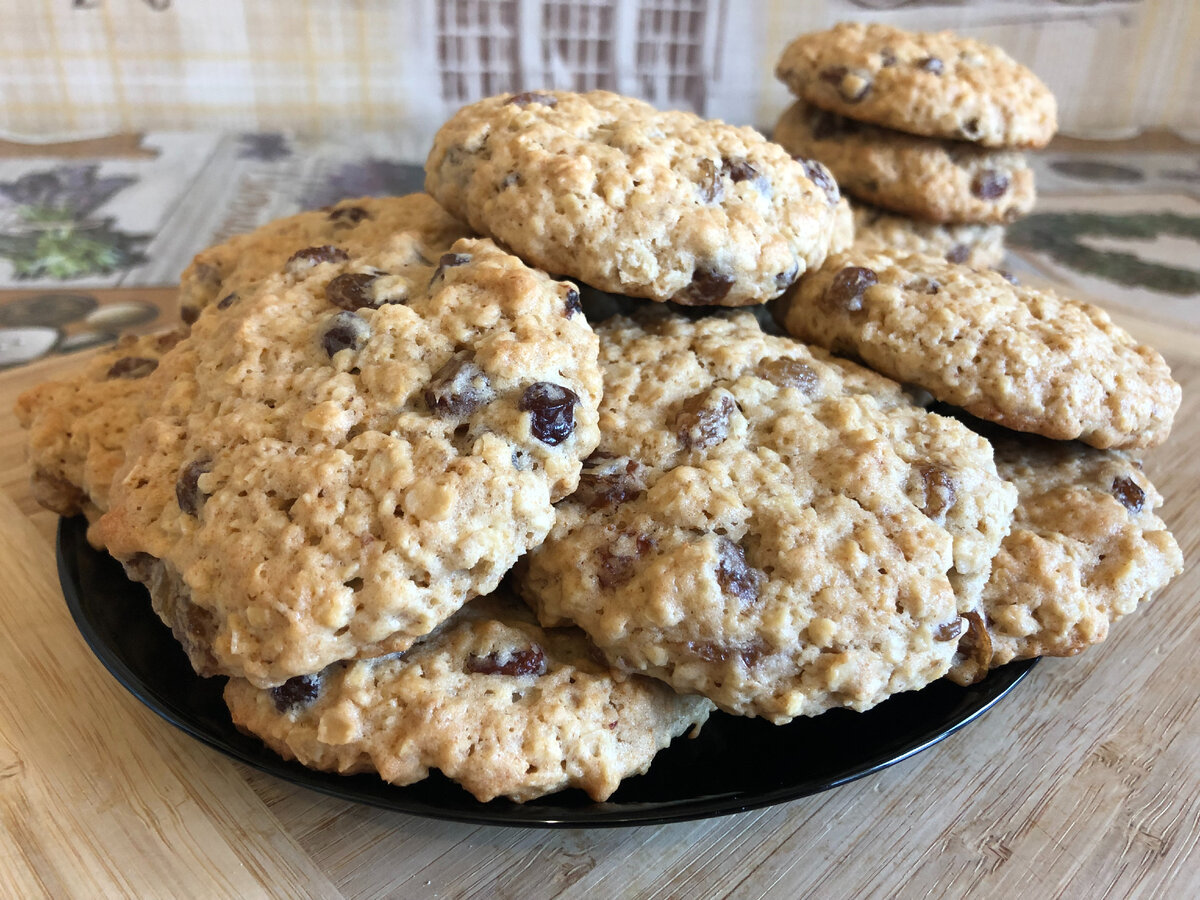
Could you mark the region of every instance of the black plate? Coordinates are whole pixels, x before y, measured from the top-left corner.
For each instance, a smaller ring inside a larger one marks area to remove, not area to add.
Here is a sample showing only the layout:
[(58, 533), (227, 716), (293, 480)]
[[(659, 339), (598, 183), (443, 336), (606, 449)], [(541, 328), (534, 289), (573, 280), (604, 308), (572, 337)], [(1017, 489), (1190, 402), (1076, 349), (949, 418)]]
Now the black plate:
[(59, 573), (67, 603), (78, 628), (100, 661), (135, 697), (172, 724), (219, 751), (263, 771), (330, 795), (414, 815), (494, 825), (556, 827), (597, 827), (663, 823), (728, 814), (779, 803), (832, 788), (884, 768), (925, 749), (968, 724), (999, 701), (1029, 672), (1035, 661), (1009, 664), (968, 689), (941, 680), (918, 692), (899, 694), (864, 714), (837, 709), (814, 719), (798, 719), (784, 727), (762, 721), (714, 713), (696, 740), (680, 739), (658, 756), (648, 774), (627, 780), (607, 803), (594, 803), (580, 790), (563, 791), (522, 805), (500, 800), (482, 804), (440, 774), (408, 787), (394, 787), (371, 775), (341, 776), (316, 772), (280, 759), (258, 741), (235, 730), (222, 699), (223, 680), (196, 677), (184, 654), (152, 611), (144, 588), (127, 580), (118, 563), (86, 543), (86, 520), (75, 518), (60, 521), (57, 544)]

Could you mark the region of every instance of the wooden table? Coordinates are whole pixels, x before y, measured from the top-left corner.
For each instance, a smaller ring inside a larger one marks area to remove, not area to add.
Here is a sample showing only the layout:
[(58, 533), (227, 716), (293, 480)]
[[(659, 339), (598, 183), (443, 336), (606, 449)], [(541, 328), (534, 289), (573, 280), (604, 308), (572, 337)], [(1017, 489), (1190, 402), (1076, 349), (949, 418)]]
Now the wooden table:
[[(29, 492), (20, 431), (9, 409), (21, 389), (80, 365), (73, 355), (0, 374), (0, 896), (188, 896), (615, 897), (982, 896), (1200, 896), (1200, 617), (1195, 613), (1200, 573), (1190, 568), (1147, 608), (1118, 625), (1107, 642), (1076, 659), (1043, 661), (1009, 699), (966, 729), (919, 756), (837, 790), (775, 807), (727, 817), (658, 827), (551, 831), (474, 826), (427, 820), (350, 804), (262, 775), (205, 747), (158, 719), (114, 681), (90, 652), (68, 615), (57, 580), (53, 550), (54, 516), (37, 508)], [(1137, 336), (1160, 348), (1184, 386), (1184, 404), (1170, 443), (1150, 454), (1146, 470), (1168, 499), (1165, 513), (1188, 559), (1196, 558), (1200, 523), (1200, 337), (1178, 326), (1119, 317)]]

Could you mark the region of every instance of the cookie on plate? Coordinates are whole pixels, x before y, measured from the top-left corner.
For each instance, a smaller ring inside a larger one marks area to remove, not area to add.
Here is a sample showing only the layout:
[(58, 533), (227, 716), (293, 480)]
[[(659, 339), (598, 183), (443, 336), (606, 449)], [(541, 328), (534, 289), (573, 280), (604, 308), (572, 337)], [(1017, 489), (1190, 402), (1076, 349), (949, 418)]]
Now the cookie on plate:
[(816, 106), (860, 121), (923, 136), (974, 142), (992, 148), (1043, 148), (1058, 127), (1055, 98), (1037, 76), (997, 47), (948, 32), (917, 33), (882, 24), (841, 23), (826, 31), (803, 34), (788, 45), (777, 64), (776, 74), (796, 96)]
[(993, 268), (1001, 266), (1005, 258), (1004, 227), (996, 225), (935, 224), (891, 213), (868, 205), (855, 203), (853, 207), (854, 241), (860, 250), (879, 250), (893, 255), (919, 253), (943, 258), (948, 262), (979, 268)]
[(1034, 176), (1023, 153), (989, 150), (962, 142), (920, 137), (855, 121), (798, 100), (783, 113), (772, 137), (790, 153), (818, 159), (830, 169), (843, 192), (853, 197), (906, 215), (938, 223), (1003, 224), (1030, 213), (1035, 203)]
[(468, 227), (451, 217), (427, 193), (392, 197), (367, 197), (345, 200), (324, 208), (274, 220), (251, 232), (238, 235), (198, 253), (181, 277), (180, 314), (185, 324), (191, 324), (205, 307), (245, 290), (255, 282), (280, 270), (295, 252), (305, 248), (328, 245), (354, 257), (368, 248), (381, 246), (392, 235), (400, 236), (403, 241), (418, 241), (427, 260), (435, 261), (459, 238), (471, 236)]
[(543, 538), (554, 520), (553, 502), (575, 489), (581, 463), (598, 442), (597, 409), (601, 388), (596, 337), (579, 310), (575, 287), (554, 281), (485, 240), (461, 240), (432, 265), (418, 243), (391, 236), (381, 248), (350, 258), (328, 246), (303, 249), (255, 290), (205, 310), (181, 345), (148, 377), (161, 380), (161, 401), (131, 437), (125, 466), (114, 482), (109, 511), (97, 524), (106, 547), (133, 572), (148, 558), (164, 561), (167, 583), (183, 585), (172, 599), (156, 598), (157, 609), (182, 639), (198, 672), (238, 675), (267, 688), (342, 659), (398, 651), (428, 632), (473, 596), (491, 591), (520, 555)]
[(28, 430), (27, 449), (33, 495), (39, 504), (65, 517), (85, 513), (91, 522), (108, 508), (109, 486), (124, 459), (124, 446), (129, 434), (142, 419), (147, 401), (145, 386), (147, 376), (156, 369), (162, 356), (185, 336), (182, 330), (141, 336), (125, 336), (112, 347), (91, 357), (83, 369), (73, 376), (40, 384), (19, 396), (13, 409), (21, 426)]
[(595, 802), (606, 800), (626, 777), (646, 772), (655, 754), (676, 737), (703, 724), (713, 706), (702, 697), (678, 695), (663, 683), (637, 676), (615, 681), (608, 667), (593, 659), (594, 649), (578, 628), (540, 629), (521, 602), (504, 595), (477, 598), (403, 654), (334, 664), (317, 675), (299, 676), (274, 689), (259, 689), (242, 679), (230, 679), (224, 694), (236, 726), (261, 738), (276, 753), (315, 769), (345, 774), (373, 771), (392, 784), (405, 785), (421, 780), (436, 768), (484, 802), (502, 796), (522, 802), (568, 787), (583, 788)]
[(532, 265), (579, 280), (603, 291), (683, 304), (737, 306), (764, 303), (823, 260), (829, 247), (839, 189), (820, 164), (795, 159), (752, 129), (735, 127), (682, 112), (659, 112), (644, 102), (602, 91), (588, 93), (538, 92), (493, 97), (460, 109), (438, 132), (426, 164), (426, 189), (451, 213), (506, 245)]
[(988, 665), (956, 667), (949, 676), (965, 684), (977, 679), (990, 667), (1038, 656), (1071, 656), (1105, 639), (1112, 624), (1147, 601), (1182, 570), (1182, 556), (1176, 541), (1155, 511), (1163, 500), (1136, 460), (1121, 451), (1100, 451), (1074, 443), (1054, 442), (1033, 437), (999, 436), (991, 433), (999, 473), (1017, 486), (1019, 497), (1012, 528), (995, 559), (983, 596), (985, 632), (979, 635)]
[(1100, 308), (1044, 291), (1011, 283), (1002, 273), (968, 268), (927, 256), (853, 250), (832, 256), (821, 270), (805, 278), (788, 301), (784, 324), (793, 335), (839, 353), (848, 353), (881, 373), (928, 390), (936, 399), (1008, 428), (1058, 439), (1078, 439), (1099, 448), (1143, 448), (1160, 444), (1168, 435), (1182, 394), (1163, 359), (1154, 349), (1138, 343)]
[(517, 567), (517, 585), (546, 626), (571, 621), (583, 628), (616, 667), (661, 678), (682, 692), (703, 694), (729, 712), (784, 722), (839, 706), (865, 710), (896, 692), (919, 688), (949, 669), (966, 624), (959, 607), (975, 609), (993, 556), (1009, 524), (1016, 493), (997, 477), (988, 443), (957, 422), (914, 407), (896, 383), (785, 338), (765, 335), (750, 314), (739, 313), (690, 321), (673, 315), (635, 321), (618, 317), (598, 326), (605, 377), (600, 446), (587, 462), (578, 490), (560, 504), (552, 535)]

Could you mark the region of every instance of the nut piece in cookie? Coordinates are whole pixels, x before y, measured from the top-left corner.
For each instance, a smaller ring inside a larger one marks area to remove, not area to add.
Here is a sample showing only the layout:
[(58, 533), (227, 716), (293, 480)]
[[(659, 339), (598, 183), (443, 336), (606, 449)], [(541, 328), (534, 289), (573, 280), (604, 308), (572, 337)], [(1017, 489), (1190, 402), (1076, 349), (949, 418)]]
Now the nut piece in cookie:
[(679, 695), (660, 682), (637, 675), (616, 681), (606, 666), (595, 661), (589, 641), (577, 628), (541, 629), (521, 602), (500, 594), (474, 600), (403, 654), (334, 664), (316, 675), (298, 675), (278, 687), (263, 690), (242, 679), (230, 679), (224, 695), (237, 727), (259, 737), (281, 756), (320, 770), (347, 774), (372, 770), (389, 782), (403, 786), (421, 780), (436, 768), (484, 802), (503, 795), (520, 803), (567, 787), (583, 788), (594, 801), (606, 801), (624, 778), (647, 771), (655, 754), (674, 738), (704, 723), (713, 706), (701, 697)]
[(160, 398), (134, 432), (99, 530), (110, 551), (137, 577), (137, 559), (161, 560), (172, 597), (154, 599), (158, 610), (184, 641), (199, 672), (240, 676), (266, 688), (321, 669), (336, 660), (393, 652), (409, 646), (474, 596), (491, 591), (520, 555), (543, 538), (554, 520), (553, 503), (576, 488), (582, 463), (598, 442), (597, 413), (601, 384), (595, 335), (583, 316), (570, 311), (571, 286), (553, 280), (485, 240), (460, 240), (438, 255), (416, 235), (393, 234), (356, 257), (316, 250), (279, 261), (279, 270), (229, 305), (206, 308), (182, 344), (146, 378)]
[(1040, 148), (1047, 144), (1057, 128), (1057, 107), (1053, 96), (1036, 75), (995, 46), (947, 32), (927, 33), (912, 32), (884, 24), (841, 23), (829, 30), (801, 35), (788, 45), (777, 64), (776, 75), (798, 97), (818, 107), (861, 121), (922, 136), (974, 142), (990, 148)]
[(507, 246), (531, 264), (608, 292), (690, 305), (740, 306), (765, 303), (822, 261), (829, 247), (839, 193), (836, 183), (822, 164), (795, 158), (751, 129), (735, 127), (682, 112), (661, 112), (640, 101), (601, 91), (581, 94), (557, 91), (492, 97), (460, 109), (438, 132), (426, 164), (426, 189), (453, 215)]
[[(1168, 435), (1182, 394), (1160, 354), (1135, 340), (1098, 307), (1011, 282), (1003, 273), (970, 268), (921, 254), (897, 255), (857, 247), (831, 257), (821, 270), (807, 277), (786, 300), (785, 326), (796, 337), (853, 357), (885, 375), (927, 389), (936, 399), (1008, 428), (1063, 440), (1078, 439), (1099, 448), (1144, 448), (1160, 444)], [(851, 273), (863, 289), (849, 294), (845, 286)]]
[(980, 592), (1010, 518), (1016, 493), (996, 475), (988, 443), (958, 423), (912, 406), (897, 384), (788, 339), (765, 334), (747, 312), (691, 320), (663, 314), (636, 320), (615, 318), (598, 325), (605, 378), (600, 447), (586, 463), (579, 491), (561, 502), (552, 534), (518, 567), (518, 587), (547, 626), (572, 622), (583, 628), (615, 667), (664, 679), (679, 691), (704, 694), (726, 711), (782, 722), (841, 706), (865, 710), (896, 692), (919, 688), (950, 667), (962, 614), (977, 611)]

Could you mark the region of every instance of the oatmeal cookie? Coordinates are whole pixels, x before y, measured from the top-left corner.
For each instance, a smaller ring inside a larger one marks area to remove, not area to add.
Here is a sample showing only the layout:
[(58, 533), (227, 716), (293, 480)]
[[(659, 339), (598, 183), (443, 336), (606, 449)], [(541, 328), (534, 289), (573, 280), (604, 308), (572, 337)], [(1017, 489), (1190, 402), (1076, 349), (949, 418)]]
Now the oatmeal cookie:
[(412, 194), (398, 197), (367, 197), (345, 200), (324, 209), (309, 211), (272, 221), (251, 232), (237, 235), (197, 254), (180, 279), (180, 315), (185, 324), (193, 323), (205, 307), (247, 290), (253, 283), (280, 270), (296, 250), (327, 245), (355, 257), (368, 248), (381, 247), (391, 235), (416, 236), (421, 242), (430, 261), (435, 261), (457, 239), (470, 236), (468, 227), (451, 217), (428, 194)]
[(801, 35), (784, 50), (775, 72), (796, 96), (816, 106), (861, 121), (928, 137), (965, 140), (993, 148), (1043, 148), (1057, 129), (1056, 99), (1036, 75), (997, 47), (948, 32), (917, 33), (882, 24), (840, 23), (830, 30)]
[(962, 142), (920, 137), (877, 126), (860, 123), (798, 100), (782, 114), (773, 138), (790, 153), (818, 159), (830, 169), (842, 190), (852, 197), (912, 217), (936, 223), (1003, 224), (1028, 214), (1035, 204), (1034, 175), (1023, 153), (990, 150)]
[(451, 213), (508, 246), (529, 263), (614, 293), (693, 305), (739, 306), (766, 302), (823, 259), (829, 247), (838, 189), (825, 167), (794, 158), (754, 131), (680, 112), (660, 112), (640, 101), (601, 91), (588, 93), (540, 92), (493, 97), (460, 109), (439, 131), (426, 164), (426, 189)]
[(583, 788), (595, 802), (607, 799), (625, 777), (645, 772), (657, 752), (687, 730), (701, 726), (713, 706), (701, 697), (679, 695), (658, 681), (638, 676), (618, 681), (592, 657), (592, 646), (577, 628), (540, 629), (520, 601), (496, 595), (475, 599), (404, 654), (334, 664), (317, 675), (299, 676), (273, 689), (259, 689), (242, 679), (231, 679), (224, 692), (236, 726), (261, 738), (274, 752), (312, 768), (344, 774), (373, 771), (392, 784), (407, 785), (425, 778), (436, 768), (484, 802), (503, 795), (520, 803), (567, 787)]
[(854, 241), (860, 250), (880, 251), (894, 255), (918, 253), (944, 258), (948, 262), (979, 268), (999, 268), (1005, 260), (1004, 227), (999, 225), (935, 224), (891, 213), (868, 205), (855, 203), (853, 207)]
[(1054, 293), (1013, 284), (1002, 273), (973, 269), (928, 256), (853, 250), (832, 256), (821, 270), (806, 277), (789, 299), (784, 324), (793, 335), (839, 353), (848, 353), (885, 375), (927, 389), (936, 399), (1008, 428), (1058, 439), (1079, 439), (1098, 448), (1143, 448), (1160, 444), (1168, 434), (1182, 394), (1160, 354), (1137, 342), (1101, 309)]
[(690, 321), (674, 316), (609, 320), (598, 327), (605, 378), (600, 447), (586, 462), (578, 491), (560, 504), (553, 533), (518, 567), (518, 585), (546, 625), (577, 622), (617, 668), (661, 677), (680, 691), (706, 695), (726, 711), (783, 722), (838, 706), (867, 709), (895, 692), (919, 688), (948, 669), (966, 624), (959, 609), (975, 609), (993, 556), (1010, 521), (1015, 492), (997, 477), (988, 444), (959, 423), (912, 406), (896, 383), (785, 338), (764, 335), (751, 315), (739, 313)]
[(576, 287), (554, 281), (485, 240), (461, 240), (431, 264), (419, 236), (391, 235), (381, 248), (353, 258), (330, 246), (302, 249), (255, 290), (204, 310), (187, 339), (148, 378), (160, 381), (161, 401), (131, 437), (125, 466), (114, 481), (109, 512), (97, 523), (105, 544), (133, 573), (148, 558), (162, 560), (183, 596), (155, 604), (183, 641), (199, 673), (240, 675), (265, 688), (320, 670), (335, 660), (403, 650), (474, 596), (491, 591), (519, 556), (545, 536), (554, 519), (553, 503), (576, 486), (581, 463), (598, 441), (597, 410), (601, 387), (596, 337), (580, 312)]

